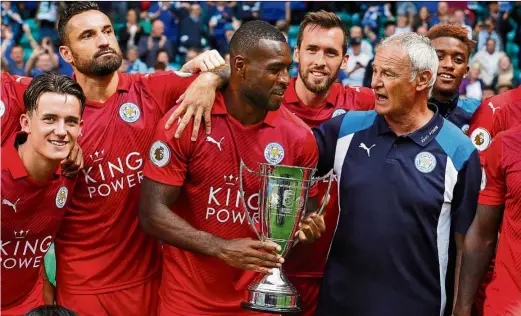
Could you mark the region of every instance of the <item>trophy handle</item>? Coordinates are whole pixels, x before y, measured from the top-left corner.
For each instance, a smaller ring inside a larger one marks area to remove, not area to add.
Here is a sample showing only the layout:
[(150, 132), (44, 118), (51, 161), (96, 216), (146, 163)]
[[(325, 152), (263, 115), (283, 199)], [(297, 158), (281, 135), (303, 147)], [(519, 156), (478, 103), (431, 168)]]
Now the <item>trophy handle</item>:
[(322, 215), (323, 211), (325, 207), (329, 202), (330, 198), (329, 197), (330, 190), (332, 183), (334, 174), (334, 170), (332, 168), (325, 176), (316, 178), (313, 179), (314, 182), (322, 181), (326, 179), (327, 178), (329, 178), (328, 185), (326, 192), (323, 199), (320, 207), (317, 213), (318, 215)]
[[(240, 189), (240, 198), (245, 212), (248, 220), (256, 235), (258, 239), (262, 241), (264, 239), (262, 239), (260, 234), (255, 226), (255, 224), (252, 217), (250, 216), (248, 208), (245, 199), (245, 195), (243, 187), (243, 169), (246, 169), (247, 172), (255, 175), (259, 175), (260, 177), (260, 172), (256, 172), (248, 168), (241, 158), (240, 165), (240, 172), (239, 181)], [(260, 208), (260, 203), (259, 206)]]

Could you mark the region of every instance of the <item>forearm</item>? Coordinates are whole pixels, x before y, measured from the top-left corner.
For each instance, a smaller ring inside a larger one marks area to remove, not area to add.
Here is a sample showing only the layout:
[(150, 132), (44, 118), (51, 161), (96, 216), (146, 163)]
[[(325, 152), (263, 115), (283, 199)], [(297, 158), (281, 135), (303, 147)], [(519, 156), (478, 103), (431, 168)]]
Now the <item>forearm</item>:
[(192, 226), (182, 218), (170, 210), (166, 205), (159, 203), (154, 203), (152, 207), (156, 209), (144, 216), (140, 211), (140, 222), (145, 232), (153, 236), (162, 240), (169, 245), (200, 254), (215, 257), (220, 246), (224, 240), (221, 238), (204, 231), (198, 230)]
[(457, 305), (461, 308), (469, 311), (471, 310), (475, 295), (493, 257), (495, 250), (497, 238), (497, 235), (486, 238), (480, 236), (477, 234), (473, 236), (469, 235), (465, 242), (463, 254), (461, 262), (457, 300)]
[[(204, 80), (204, 86), (212, 86), (216, 88), (216, 89), (220, 89), (227, 85), (230, 77), (230, 66), (226, 64), (213, 70), (201, 73), (197, 80)], [(183, 68), (182, 67), (181, 71), (186, 72), (191, 72)]]

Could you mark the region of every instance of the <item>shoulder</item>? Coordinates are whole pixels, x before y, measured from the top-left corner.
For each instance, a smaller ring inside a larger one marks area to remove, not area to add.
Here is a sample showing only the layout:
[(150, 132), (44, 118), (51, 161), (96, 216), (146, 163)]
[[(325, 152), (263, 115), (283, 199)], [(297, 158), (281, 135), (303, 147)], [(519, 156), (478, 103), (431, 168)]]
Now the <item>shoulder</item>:
[(288, 124), (288, 127), (292, 127), (303, 132), (311, 133), (311, 128), (301, 119), (294, 114), (288, 109), (284, 105), (280, 105), (282, 106), (278, 109), (280, 117), (284, 124)]
[(445, 119), (443, 119), (443, 126), (435, 138), (438, 143), (447, 156), (449, 156), (458, 172), (469, 159), (473, 152), (477, 150), (471, 141), (456, 125)]
[(346, 113), (342, 119), (342, 122), (340, 128), (339, 134), (339, 138), (351, 134), (367, 129), (373, 125), (377, 115), (376, 111), (372, 110), (373, 111), (350, 111)]
[(464, 111), (468, 113), (472, 114), (477, 110), (481, 103), (481, 100), (473, 98), (460, 98), (457, 103), (457, 106), (461, 108)]

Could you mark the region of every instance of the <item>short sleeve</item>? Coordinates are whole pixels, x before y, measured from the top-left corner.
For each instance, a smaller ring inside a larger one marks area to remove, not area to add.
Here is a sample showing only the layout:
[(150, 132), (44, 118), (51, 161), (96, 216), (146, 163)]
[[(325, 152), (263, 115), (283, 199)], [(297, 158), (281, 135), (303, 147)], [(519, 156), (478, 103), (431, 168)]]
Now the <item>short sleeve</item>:
[(154, 99), (161, 109), (162, 113), (165, 113), (175, 105), (175, 102), (186, 90), (198, 76), (175, 71), (168, 71), (166, 72), (162, 72), (147, 74), (143, 79), (143, 83), (149, 95)]
[(175, 109), (171, 109), (160, 121), (157, 125), (155, 134), (152, 142), (149, 148), (148, 155), (144, 170), (144, 176), (154, 181), (173, 186), (183, 186), (186, 176), (190, 157), (192, 153), (194, 144), (190, 139), (191, 131), (191, 123), (188, 131), (183, 132), (180, 139), (175, 139), (174, 134), (176, 129), (175, 126), (167, 130), (164, 127), (166, 120)]
[(509, 114), (508, 107), (503, 110), (497, 111), (497, 112), (493, 119), (492, 136), (493, 137), (503, 131), (506, 131), (508, 128), (508, 119), (506, 116)]
[(462, 169), (458, 172), (458, 176), (454, 191), (452, 203), (452, 215), (455, 232), (465, 234), (473, 221), (476, 212), (482, 174), (478, 151), (475, 148), (474, 150), (465, 164)]
[(318, 148), (318, 162), (317, 167), (318, 171), (318, 175), (324, 175), (328, 173), (334, 166), (335, 155), (337, 142), (339, 133), (345, 114), (333, 118), (325, 122), (313, 130), (313, 131)]
[(482, 189), (479, 196), (479, 204), (493, 206), (504, 205), (505, 201), (506, 187), (504, 170), (503, 169), (502, 162), (503, 150), (501, 133), (493, 140), (489, 149), (484, 154), (485, 158), (483, 175), (484, 179), (482, 182)]

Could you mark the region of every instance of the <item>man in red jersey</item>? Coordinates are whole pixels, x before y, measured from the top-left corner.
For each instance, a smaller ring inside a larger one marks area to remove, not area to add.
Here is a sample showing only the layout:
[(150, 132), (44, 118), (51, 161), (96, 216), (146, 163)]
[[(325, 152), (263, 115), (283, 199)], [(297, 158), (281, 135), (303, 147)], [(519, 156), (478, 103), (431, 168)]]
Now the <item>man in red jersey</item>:
[[(259, 315), (259, 313), (242, 309), (239, 304), (245, 299), (247, 287), (258, 275), (257, 271), (269, 274), (271, 267), (279, 267), (284, 260), (271, 252), (281, 247), (270, 242), (262, 242), (257, 239), (246, 218), (240, 201), (238, 176), (241, 159), (246, 165), (257, 168), (259, 162), (314, 168), (317, 161), (317, 147), (309, 127), (285, 108), (279, 106), (289, 81), (288, 69), (291, 64), (290, 50), (282, 33), (267, 22), (253, 21), (244, 24), (236, 31), (230, 43), (232, 72), (229, 85), (222, 93), (218, 93), (212, 112), (212, 134), (192, 142), (184, 135), (178, 140), (173, 139), (174, 130), (165, 131), (163, 124), (159, 124), (145, 169), (145, 177), (141, 197), (140, 215), (141, 223), (146, 231), (164, 241), (163, 275), (160, 292), (160, 315)], [(299, 241), (315, 240), (324, 228), (322, 217), (313, 214), (304, 220), (300, 228)], [(258, 177), (244, 176), (245, 198), (255, 219), (257, 215), (260, 182)], [(168, 113), (161, 122), (167, 122)]]
[(19, 119), (23, 130), (13, 134), (2, 147), (1, 189), (2, 203), (1, 242), (1, 282), (2, 300), (1, 311), (2, 315), (22, 315), (41, 304), (54, 304), (52, 292), (44, 301), (44, 287), (50, 287), (43, 268), (43, 258), (56, 234), (64, 216), (65, 208), (72, 194), (74, 180), (66, 178), (61, 174), (60, 162), (68, 156), (75, 144), (82, 127), (81, 115), (85, 104), (85, 97), (80, 86), (69, 77), (48, 73), (33, 79), (24, 95), (25, 113)]
[[(84, 152), (85, 167), (79, 176), (71, 202), (56, 240), (57, 282), (57, 302), (83, 315), (154, 315), (157, 311), (157, 291), (159, 287), (161, 268), (161, 250), (159, 241), (145, 234), (138, 225), (137, 210), (142, 179), (143, 157), (154, 134), (156, 124), (193, 81), (191, 88), (200, 91), (198, 97), (203, 103), (210, 94), (213, 100), (219, 76), (211, 73), (185, 78), (173, 72), (146, 75), (117, 73), (122, 57), (111, 22), (94, 2), (70, 2), (60, 14), (58, 28), (60, 39), (63, 44), (58, 50), (64, 59), (73, 66), (75, 79), (82, 87), (87, 98), (84, 118), (86, 126), (78, 140)], [(201, 69), (201, 59), (191, 63), (193, 70)]]
[(12, 76), (6, 72), (2, 72), (1, 79), (2, 91), (0, 103), (1, 131), (1, 145), (3, 146), (7, 139), (14, 133), (20, 130), (20, 115), (24, 113), (23, 95), (32, 79), (27, 77)]
[(484, 315), (490, 316), (511, 315), (519, 315), (513, 311), (521, 306), (521, 246), (521, 222), (521, 127), (519, 125), (496, 135), (490, 147), (484, 154), (484, 174), (476, 217), (467, 234), (462, 264), (458, 298), (454, 314), (458, 316), (469, 316), (476, 292), (496, 249), (496, 243), (499, 231), (501, 235), (497, 249), (494, 276), (486, 291), (486, 297), (484, 305)]

